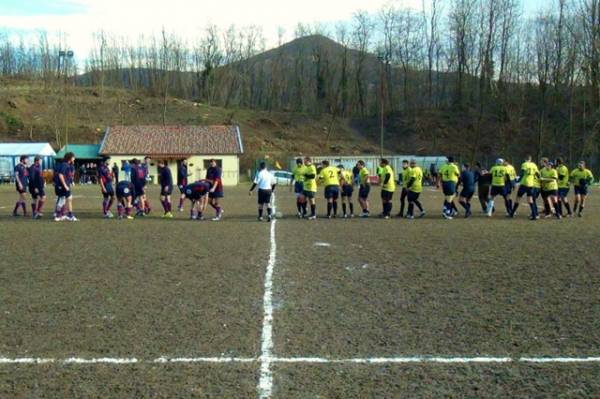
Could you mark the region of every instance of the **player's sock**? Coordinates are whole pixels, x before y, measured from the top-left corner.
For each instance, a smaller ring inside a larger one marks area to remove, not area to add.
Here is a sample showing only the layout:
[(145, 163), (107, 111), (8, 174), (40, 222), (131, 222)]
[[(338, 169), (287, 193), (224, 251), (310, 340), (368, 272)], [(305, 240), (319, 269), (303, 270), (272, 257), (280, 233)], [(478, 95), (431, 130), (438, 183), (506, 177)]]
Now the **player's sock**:
[(125, 210), (126, 216), (130, 216), (132, 211), (132, 207), (127, 207)]
[(111, 212), (110, 211), (114, 202), (114, 199), (112, 197), (108, 200), (107, 211), (107, 212)]
[(43, 207), (45, 203), (45, 201), (41, 199), (39, 200), (38, 201), (37, 208), (37, 212), (40, 213), (42, 212)]
[(167, 211), (170, 212), (172, 211), (172, 202), (168, 200), (167, 201)]
[(193, 204), (190, 210), (190, 218), (193, 218), (195, 214), (194, 206)]
[(408, 207), (407, 216), (413, 216), (414, 214), (414, 204), (413, 202), (409, 202)]
[(316, 216), (316, 205), (311, 204), (310, 206), (311, 210), (311, 216)]
[(416, 205), (420, 212), (423, 212), (424, 211), (422, 205), (419, 200), (415, 200), (414, 203)]
[(271, 216), (272, 214), (272, 209), (273, 208), (269, 207), (268, 206), (267, 211), (268, 216)]
[(183, 209), (184, 202), (184, 198), (180, 198), (178, 208)]
[(15, 215), (16, 215), (20, 206), (20, 201), (17, 201), (14, 208), (13, 213)]
[(568, 214), (571, 215), (572, 213), (571, 208), (569, 203), (565, 203), (564, 205), (566, 209)]
[(342, 210), (344, 215), (347, 215), (347, 207), (346, 203), (342, 203)]
[(27, 215), (27, 208), (26, 203), (25, 201), (21, 201), (21, 207), (23, 211), (23, 214), (26, 215)]
[(560, 200), (555, 204), (555, 208), (557, 213), (558, 214), (562, 216), (562, 204)]
[(68, 217), (71, 218), (74, 216), (72, 211), (69, 211), (67, 214)]
[(350, 210), (350, 214), (353, 215), (354, 213), (354, 208), (353, 203), (350, 203), (349, 206)]
[(259, 208), (258, 211), (259, 218), (262, 218), (263, 216), (263, 208)]
[(578, 204), (580, 204), (576, 201), (575, 200), (573, 211), (574, 214), (576, 214), (578, 209)]
[(512, 199), (508, 199), (508, 209), (507, 207), (509, 214), (512, 212), (513, 206), (513, 201)]
[(102, 211), (103, 215), (106, 215), (107, 211), (106, 213), (106, 204), (107, 204), (106, 200), (103, 200), (102, 203)]
[(119, 217), (123, 217), (122, 216), (124, 212), (123, 211), (123, 206), (122, 204), (118, 204), (117, 207), (117, 213)]
[(329, 202), (327, 204), (327, 215), (328, 217), (332, 215), (331, 214), (333, 204)]
[(585, 205), (580, 205), (579, 209), (579, 213), (577, 214), (582, 215), (585, 207), (583, 206)]
[(299, 201), (297, 201), (297, 210), (299, 214), (302, 214), (303, 204)]
[(336, 216), (337, 214), (338, 209), (338, 205), (337, 201), (334, 201), (333, 204), (333, 215)]
[(36, 213), (36, 203), (34, 200), (31, 204), (32, 215), (33, 213), (34, 217)]
[(516, 212), (520, 204), (517, 201), (515, 204), (514, 202), (513, 208), (511, 213), (513, 216)]
[(167, 211), (166, 201), (164, 200), (159, 201), (161, 202), (161, 206), (162, 206), (165, 214)]
[(458, 208), (456, 206), (455, 202), (453, 201), (449, 204), (451, 204), (451, 210), (452, 210), (458, 213)]
[(510, 213), (512, 208), (510, 201), (511, 200), (505, 200), (505, 206), (507, 213), (511, 214)]

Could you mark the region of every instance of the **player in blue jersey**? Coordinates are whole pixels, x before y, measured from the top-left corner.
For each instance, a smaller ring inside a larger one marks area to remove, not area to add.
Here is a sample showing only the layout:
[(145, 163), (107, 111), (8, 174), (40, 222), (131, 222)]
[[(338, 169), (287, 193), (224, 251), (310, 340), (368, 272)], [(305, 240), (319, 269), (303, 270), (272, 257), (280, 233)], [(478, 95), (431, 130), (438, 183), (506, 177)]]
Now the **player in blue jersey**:
[(41, 157), (35, 156), (33, 165), (29, 169), (29, 191), (32, 198), (31, 209), (32, 207), (32, 217), (35, 219), (39, 219), (43, 216), (42, 211), (46, 199), (45, 190), (45, 181), (43, 175)]
[(132, 203), (134, 195), (134, 187), (133, 183), (127, 180), (122, 180), (117, 184), (116, 195), (118, 204), (117, 207), (118, 215), (119, 219), (123, 219), (132, 220), (133, 218), (131, 214), (133, 207)]
[(158, 163), (158, 168), (160, 188), (160, 198), (164, 211), (163, 218), (173, 218), (172, 209), (171, 196), (173, 189), (173, 181), (172, 174), (170, 169), (167, 165), (165, 161), (161, 160)]
[(103, 198), (102, 209), (104, 218), (112, 218), (113, 216), (111, 209), (114, 202), (115, 196), (115, 192), (113, 184), (114, 178), (112, 170), (110, 168), (110, 164), (109, 159), (105, 159), (100, 165), (98, 171), (99, 177), (99, 181)]
[(474, 195), (475, 189), (475, 173), (471, 169), (469, 163), (462, 164), (462, 170), (460, 175), (459, 184), (463, 188), (460, 192), (459, 200), (459, 204), (465, 209), (465, 218), (469, 218), (472, 214), (471, 207), (471, 200)]
[(188, 198), (191, 202), (190, 219), (195, 220), (205, 220), (203, 215), (208, 203), (208, 197), (213, 183), (209, 180), (203, 179), (186, 186), (185, 191), (186, 198)]
[(19, 216), (18, 213), (19, 208), (22, 208), (23, 216), (27, 216), (26, 199), (26, 194), (29, 184), (29, 179), (28, 158), (26, 155), (22, 155), (18, 164), (14, 167), (16, 190), (18, 194), (18, 198), (13, 211), (13, 216)]
[(73, 212), (72, 195), (71, 190), (74, 180), (74, 164), (75, 158), (74, 153), (70, 152), (64, 155), (63, 161), (55, 168), (54, 178), (55, 192), (57, 198), (55, 212), (55, 222), (66, 220), (73, 222), (78, 221)]
[(180, 197), (179, 201), (178, 210), (179, 212), (183, 212), (184, 208), (184, 202), (186, 197), (185, 192), (185, 188), (188, 183), (188, 178), (189, 176), (187, 162), (188, 161), (184, 160), (179, 163), (177, 174), (177, 185), (179, 189), (180, 193)]

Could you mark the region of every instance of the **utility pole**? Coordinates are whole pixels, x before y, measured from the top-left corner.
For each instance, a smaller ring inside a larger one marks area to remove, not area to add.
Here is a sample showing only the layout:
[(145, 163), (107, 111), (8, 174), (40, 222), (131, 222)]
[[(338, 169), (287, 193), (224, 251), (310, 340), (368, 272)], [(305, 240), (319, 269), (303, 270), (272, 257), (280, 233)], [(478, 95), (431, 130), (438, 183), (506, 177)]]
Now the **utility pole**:
[(382, 159), (384, 155), (384, 131), (385, 127), (384, 118), (384, 107), (385, 103), (384, 90), (384, 69), (386, 62), (384, 53), (381, 50), (378, 54), (378, 59), (380, 62), (380, 89), (379, 93), (380, 101), (380, 155)]

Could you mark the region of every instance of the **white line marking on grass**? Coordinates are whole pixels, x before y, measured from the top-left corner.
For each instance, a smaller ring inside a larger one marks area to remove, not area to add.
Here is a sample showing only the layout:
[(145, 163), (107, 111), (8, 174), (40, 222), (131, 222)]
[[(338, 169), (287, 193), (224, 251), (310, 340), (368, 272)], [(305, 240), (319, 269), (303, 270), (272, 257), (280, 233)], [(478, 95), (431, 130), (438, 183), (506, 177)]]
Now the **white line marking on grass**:
[(546, 357), (548, 358), (542, 357), (536, 357), (538, 358), (530, 357), (521, 357), (518, 362), (531, 363), (591, 363), (600, 362), (600, 357)]
[(63, 359), (43, 358), (16, 358), (12, 359), (8, 358), (0, 358), (0, 364), (45, 364), (50, 363), (73, 364), (130, 364), (139, 363), (138, 359), (134, 358), (85, 358), (74, 357)]
[[(273, 291), (273, 274), (276, 261), (276, 228), (277, 218), (272, 220), (270, 228), (270, 251), (268, 263), (265, 275), (263, 304), (264, 312), (261, 341), (260, 372), (260, 377), (257, 389), (258, 390), (259, 398), (264, 399), (270, 398), (272, 394), (273, 378), (271, 367), (272, 360), (273, 338), (272, 321), (273, 323), (273, 305), (272, 301)], [(275, 202), (275, 194), (272, 198), (274, 211), (276, 211)]]
[(276, 358), (272, 359), (273, 362), (282, 363), (310, 363), (333, 364), (393, 364), (416, 363), (440, 363), (444, 364), (457, 363), (508, 363), (514, 360), (509, 357), (436, 357), (421, 356), (423, 357), (392, 357), (370, 358), (358, 358), (336, 359), (313, 357), (283, 358)]
[(255, 358), (229, 357), (201, 357), (181, 358), (177, 358), (159, 357), (161, 358), (154, 359), (152, 363), (250, 363), (255, 362), (258, 360)]

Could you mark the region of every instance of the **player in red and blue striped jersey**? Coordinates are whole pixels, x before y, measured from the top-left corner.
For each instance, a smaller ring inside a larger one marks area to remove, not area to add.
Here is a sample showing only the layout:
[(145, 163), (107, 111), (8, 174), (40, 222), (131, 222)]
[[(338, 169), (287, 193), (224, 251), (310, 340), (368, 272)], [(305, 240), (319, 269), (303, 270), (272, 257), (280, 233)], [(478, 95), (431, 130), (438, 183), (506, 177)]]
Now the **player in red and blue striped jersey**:
[(124, 180), (117, 183), (116, 195), (118, 204), (117, 207), (118, 215), (119, 219), (124, 219), (132, 220), (133, 218), (131, 214), (133, 206), (132, 203), (134, 195), (134, 185), (130, 181)]
[(29, 189), (32, 199), (31, 207), (32, 209), (32, 215), (34, 219), (39, 219), (43, 216), (42, 211), (46, 199), (45, 190), (45, 181), (42, 172), (41, 156), (35, 156), (33, 165), (29, 169)]
[(171, 196), (173, 189), (173, 181), (172, 174), (170, 168), (166, 165), (165, 161), (162, 160), (158, 162), (158, 166), (160, 189), (160, 198), (164, 211), (163, 218), (173, 218), (172, 209)]
[(27, 216), (26, 200), (25, 196), (28, 188), (29, 183), (29, 179), (28, 158), (26, 155), (21, 155), (19, 163), (14, 167), (15, 177), (16, 190), (18, 194), (18, 198), (13, 211), (13, 216), (19, 216), (18, 213), (19, 208), (22, 208), (23, 216)]
[(115, 196), (115, 192), (113, 184), (114, 177), (112, 172), (110, 168), (109, 159), (105, 159), (100, 165), (98, 172), (99, 174), (99, 180), (103, 197), (103, 202), (102, 206), (103, 212), (103, 216), (106, 218), (112, 218), (113, 216), (111, 209), (114, 202)]
[[(65, 220), (72, 221), (78, 221), (78, 220), (73, 213), (72, 196), (71, 190), (74, 180), (74, 165), (75, 157), (73, 153), (69, 151), (64, 157), (62, 162), (56, 166), (54, 176), (55, 193), (57, 198), (55, 212), (55, 221), (61, 221)], [(65, 216), (64, 214), (66, 209), (67, 215)]]
[(190, 219), (195, 220), (204, 220), (203, 214), (206, 208), (208, 201), (208, 195), (210, 192), (212, 186), (212, 182), (206, 179), (204, 179), (187, 185), (185, 188), (185, 193), (186, 197), (190, 200), (192, 204), (190, 212)]
[(184, 202), (186, 197), (185, 192), (185, 188), (188, 183), (188, 177), (190, 176), (188, 173), (187, 160), (182, 160), (179, 165), (177, 172), (177, 183), (180, 193), (180, 198), (178, 208), (178, 212), (183, 212), (184, 208)]
[(210, 166), (207, 170), (206, 176), (206, 180), (210, 181), (212, 185), (209, 194), (209, 204), (214, 208), (216, 213), (216, 217), (211, 220), (215, 221), (221, 221), (223, 213), (223, 209), (220, 204), (220, 199), (224, 197), (222, 178), (222, 170), (217, 164), (216, 160), (212, 159), (210, 162)]

